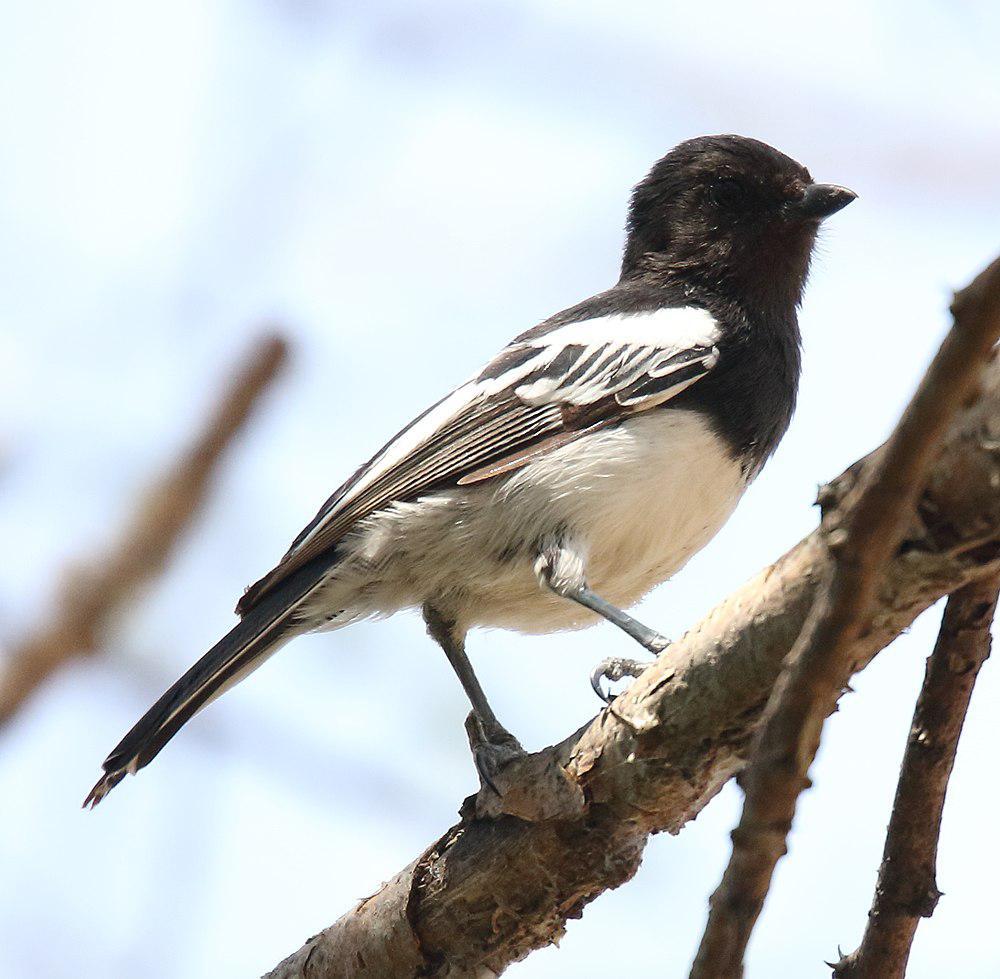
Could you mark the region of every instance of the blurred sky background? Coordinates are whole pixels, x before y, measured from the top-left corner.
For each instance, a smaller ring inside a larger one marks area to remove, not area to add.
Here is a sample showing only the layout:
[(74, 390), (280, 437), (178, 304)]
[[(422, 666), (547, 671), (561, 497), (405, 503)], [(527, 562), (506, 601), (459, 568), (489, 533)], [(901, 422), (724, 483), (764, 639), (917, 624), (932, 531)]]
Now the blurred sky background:
[[(684, 137), (730, 131), (765, 139), (860, 198), (827, 224), (802, 312), (806, 363), (798, 414), (779, 452), (716, 541), (643, 605), (640, 617), (673, 637), (816, 525), (815, 487), (886, 437), (947, 325), (950, 290), (967, 282), (1000, 248), (1000, 6), (988, 2), (791, 4), (462, 2), (458, 1), (80, 3), (39, 1), (0, 8), (0, 608), (0, 645), (43, 620), (65, 563), (106, 547), (139, 489), (185, 444), (262, 322), (280, 322), (294, 340), (294, 361), (235, 449), (179, 558), (109, 637), (105, 656), (61, 671), (0, 736), (0, 977), (241, 977), (261, 974), (410, 861), (448, 826), (476, 782), (462, 727), (468, 704), (416, 615), (298, 641), (189, 725), (152, 765), (91, 814), (78, 808), (106, 753), (164, 688), (229, 627), (235, 598), (272, 564), (330, 491), (393, 432), (516, 333), (616, 280), (627, 193), (653, 161)], [(750, 977), (826, 977), (823, 961), (855, 946), (865, 923), (910, 714), (940, 610), (933, 611), (860, 677), (832, 721), (748, 959)], [(729, 848), (741, 796), (732, 784), (681, 836), (653, 838), (636, 880), (594, 902), (561, 943), (508, 970), (510, 977), (685, 976)], [(937, 882), (946, 895), (916, 937), (911, 977), (1000, 975), (995, 929), (998, 664), (989, 663), (979, 683), (949, 794)], [(502, 720), (532, 749), (561, 738), (597, 711), (587, 674), (601, 656), (629, 652), (627, 641), (607, 627), (540, 639), (473, 633), (469, 652)]]

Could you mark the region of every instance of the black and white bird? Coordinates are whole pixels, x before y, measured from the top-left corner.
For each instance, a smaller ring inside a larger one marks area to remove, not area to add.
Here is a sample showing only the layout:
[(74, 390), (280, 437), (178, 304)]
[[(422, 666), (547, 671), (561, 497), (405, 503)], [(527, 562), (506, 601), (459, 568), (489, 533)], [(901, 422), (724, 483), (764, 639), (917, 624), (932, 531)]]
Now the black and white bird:
[[(245, 592), (236, 609), (242, 619), (155, 703), (111, 753), (85, 804), (96, 805), (124, 776), (146, 766), (191, 717), (299, 634), (332, 628), (418, 606), (466, 690), (482, 735), (477, 760), (484, 779), (521, 747), (496, 719), (465, 655), (465, 636), (476, 625), (541, 634), (610, 620), (652, 652), (665, 648), (666, 640), (622, 611), (675, 573), (716, 534), (782, 437), (792, 417), (800, 369), (800, 337), (796, 316), (819, 223), (856, 197), (844, 187), (814, 183), (807, 169), (763, 142), (727, 134), (687, 140), (658, 162), (632, 193), (620, 279), (615, 285), (523, 332), (469, 380), (411, 422), (329, 498), (274, 569)], [(610, 664), (613, 676), (630, 667)]]

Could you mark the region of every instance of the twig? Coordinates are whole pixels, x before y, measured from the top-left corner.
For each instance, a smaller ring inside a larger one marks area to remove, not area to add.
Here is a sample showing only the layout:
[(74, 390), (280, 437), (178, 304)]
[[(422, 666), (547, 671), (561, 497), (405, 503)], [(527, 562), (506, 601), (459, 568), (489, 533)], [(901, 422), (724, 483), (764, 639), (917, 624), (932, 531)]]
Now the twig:
[[(518, 817), (475, 818), (472, 811), (491, 812), (490, 794), (466, 802), (466, 817), (383, 887), (276, 967), (268, 979), (328, 979), (500, 974), (509, 964), (562, 937), (568, 917), (577, 917), (595, 896), (630, 879), (650, 832), (679, 832), (740, 768), (784, 659), (802, 629), (821, 581), (828, 578), (833, 561), (818, 530), (730, 597), (665, 653), (615, 703), (615, 717), (608, 711), (563, 742), (540, 753), (551, 766), (534, 761), (526, 767), (540, 778), (556, 767), (579, 788), (580, 809), (546, 821), (522, 808)], [(987, 373), (982, 396), (954, 425), (921, 499), (922, 521), (907, 538), (905, 551), (892, 560), (866, 631), (856, 639), (850, 658), (860, 669), (932, 603), (967, 583), (1000, 571), (1000, 369), (995, 362)], [(835, 508), (854, 485), (853, 467), (826, 490), (827, 503)]]
[(990, 652), (990, 627), (997, 604), (999, 582), (993, 579), (969, 584), (949, 597), (934, 651), (927, 662), (925, 679), (916, 705), (902, 765), (872, 907), (861, 946), (833, 966), (834, 979), (903, 979), (920, 917), (931, 917), (940, 896), (936, 882), (936, 857), (946, 793), (960, 737), (978, 673)]
[(13, 648), (0, 673), (0, 727), (7, 722), (32, 693), (56, 669), (75, 656), (92, 653), (109, 621), (138, 595), (139, 588), (162, 571), (174, 547), (203, 502), (224, 451), (244, 425), (252, 410), (287, 359), (287, 343), (277, 335), (260, 338), (236, 372), (201, 434), (171, 468), (141, 498), (111, 551), (70, 572), (61, 588), (52, 616), (37, 634), (27, 637)]
[(976, 393), (986, 362), (1000, 333), (1000, 258), (955, 297), (952, 307), (954, 323), (888, 442), (863, 470), (858, 486), (842, 504), (824, 515), (823, 537), (833, 559), (832, 571), (774, 688), (758, 740), (741, 782), (746, 797), (740, 822), (733, 834), (733, 854), (719, 886), (712, 897), (708, 923), (691, 971), (691, 979), (734, 979), (742, 975), (745, 949), (771, 883), (774, 867), (786, 850), (786, 840), (800, 792), (809, 785), (807, 774), (819, 744), (823, 725), (853, 671), (856, 643), (868, 627), (885, 571), (914, 516), (914, 508), (953, 417)]

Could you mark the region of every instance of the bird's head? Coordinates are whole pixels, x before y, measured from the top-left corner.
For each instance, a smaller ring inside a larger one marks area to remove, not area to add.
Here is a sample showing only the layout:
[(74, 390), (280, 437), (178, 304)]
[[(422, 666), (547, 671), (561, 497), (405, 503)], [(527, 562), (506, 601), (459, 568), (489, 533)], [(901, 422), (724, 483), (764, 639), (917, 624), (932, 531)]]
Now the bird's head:
[(712, 288), (718, 288), (750, 302), (799, 302), (818, 228), (822, 220), (846, 206), (857, 195), (841, 186), (814, 183), (807, 169), (765, 143), (738, 135), (705, 136), (681, 143), (657, 163), (634, 190), (629, 211), (622, 276), (664, 274)]

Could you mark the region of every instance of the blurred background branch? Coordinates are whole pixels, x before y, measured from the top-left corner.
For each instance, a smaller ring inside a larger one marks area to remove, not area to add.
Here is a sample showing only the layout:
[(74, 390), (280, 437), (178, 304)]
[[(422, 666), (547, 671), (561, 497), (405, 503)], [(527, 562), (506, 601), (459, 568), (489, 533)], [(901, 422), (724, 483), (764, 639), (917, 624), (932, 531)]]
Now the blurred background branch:
[(164, 570), (177, 544), (202, 507), (223, 456), (287, 360), (287, 342), (276, 334), (259, 338), (241, 363), (236, 366), (216, 405), (198, 437), (137, 502), (110, 550), (67, 570), (47, 621), (33, 634), (13, 645), (0, 667), (0, 726), (4, 725), (47, 678), (72, 657), (94, 654), (109, 623), (142, 594), (142, 589)]

